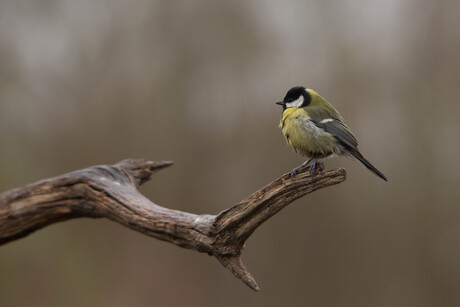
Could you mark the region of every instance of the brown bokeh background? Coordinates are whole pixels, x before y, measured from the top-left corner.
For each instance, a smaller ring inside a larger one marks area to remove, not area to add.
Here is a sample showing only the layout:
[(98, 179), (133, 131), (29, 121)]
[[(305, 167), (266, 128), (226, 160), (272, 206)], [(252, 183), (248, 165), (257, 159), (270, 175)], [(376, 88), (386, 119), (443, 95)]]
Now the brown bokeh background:
[(326, 168), (342, 166), (348, 170), (348, 181), (300, 199), (263, 225), (248, 241), (243, 259), (261, 286), (261, 292), (254, 293), (210, 257), (147, 237), (106, 220), (79, 219), (56, 224), (0, 248), (0, 306), (460, 306), (460, 136), (460, 25), (458, 1), (407, 0), (373, 1), (223, 1), (1, 0), (0, 11), (0, 192), (73, 170), (97, 164), (110, 164), (129, 157), (176, 161), (174, 166), (157, 174), (140, 191), (160, 205), (190, 212), (216, 214), (304, 161), (287, 147), (277, 127), (281, 111), (275, 104), (292, 85), (303, 85), (315, 89), (332, 102), (341, 112), (359, 140), (361, 152), (390, 178), (386, 184), (357, 162), (342, 157), (326, 161)]

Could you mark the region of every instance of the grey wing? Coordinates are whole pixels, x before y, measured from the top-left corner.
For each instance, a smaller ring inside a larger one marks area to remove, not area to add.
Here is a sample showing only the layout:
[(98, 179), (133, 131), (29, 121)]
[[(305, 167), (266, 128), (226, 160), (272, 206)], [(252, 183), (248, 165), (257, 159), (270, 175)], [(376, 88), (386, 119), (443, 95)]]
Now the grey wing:
[(327, 118), (324, 119), (318, 118), (310, 120), (318, 127), (328, 132), (337, 138), (342, 144), (345, 148), (345, 152), (343, 154), (348, 154), (356, 158), (362, 163), (372, 172), (387, 182), (387, 178), (376, 168), (367, 160), (362, 156), (357, 147), (358, 143), (356, 139), (348, 127), (343, 121), (339, 119)]
[(353, 148), (357, 149), (358, 143), (355, 137), (348, 127), (345, 123), (339, 119), (325, 118), (327, 119), (312, 119), (316, 126), (328, 132), (333, 135), (339, 140), (345, 144)]

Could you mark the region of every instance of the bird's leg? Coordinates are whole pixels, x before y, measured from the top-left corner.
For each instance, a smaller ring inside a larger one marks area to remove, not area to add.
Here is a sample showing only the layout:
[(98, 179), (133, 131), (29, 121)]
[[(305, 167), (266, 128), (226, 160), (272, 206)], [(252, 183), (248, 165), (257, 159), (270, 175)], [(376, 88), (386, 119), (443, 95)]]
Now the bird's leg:
[(318, 161), (318, 159), (314, 159), (311, 166), (310, 167), (310, 172), (312, 177), (314, 177), (316, 171), (316, 167), (319, 165), (321, 165), (324, 170), (324, 166), (323, 162)]
[(312, 159), (309, 159), (306, 161), (301, 165), (295, 168), (291, 171), (290, 177), (296, 176), (295, 175), (296, 173), (303, 168), (305, 168), (311, 160)]

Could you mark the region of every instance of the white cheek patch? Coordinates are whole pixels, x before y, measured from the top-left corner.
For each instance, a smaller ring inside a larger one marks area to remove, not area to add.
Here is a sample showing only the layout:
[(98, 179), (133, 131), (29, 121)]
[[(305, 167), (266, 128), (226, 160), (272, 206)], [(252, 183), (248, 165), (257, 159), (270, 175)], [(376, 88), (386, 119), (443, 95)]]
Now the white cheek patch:
[(325, 119), (321, 121), (321, 123), (325, 123), (335, 121), (333, 119), (329, 118), (327, 119)]
[(303, 95), (299, 95), (301, 96), (296, 100), (288, 103), (286, 103), (286, 107), (288, 108), (295, 107), (299, 107), (303, 104), (304, 100), (304, 99)]

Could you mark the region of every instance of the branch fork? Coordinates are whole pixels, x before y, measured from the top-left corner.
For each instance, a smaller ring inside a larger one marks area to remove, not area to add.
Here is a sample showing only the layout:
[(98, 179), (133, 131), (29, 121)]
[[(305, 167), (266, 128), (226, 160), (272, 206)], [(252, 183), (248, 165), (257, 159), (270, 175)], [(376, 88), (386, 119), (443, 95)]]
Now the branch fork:
[(198, 215), (166, 208), (157, 205), (143, 196), (137, 189), (140, 185), (149, 180), (153, 173), (174, 164), (169, 161), (156, 162), (128, 159), (113, 165), (94, 166), (45, 180), (0, 194), (0, 245), (23, 237), (34, 231), (53, 223), (79, 217), (108, 218), (127, 227), (155, 238), (214, 256), (219, 262), (252, 289), (258, 292), (259, 288), (253, 277), (242, 263), (241, 254), (244, 244), (251, 234), (264, 222), (295, 200), (319, 189), (343, 182), (347, 175), (343, 168), (317, 173), (313, 178), (308, 170), (299, 171), (293, 178), (286, 174), (252, 194), (236, 205), (215, 215)]

